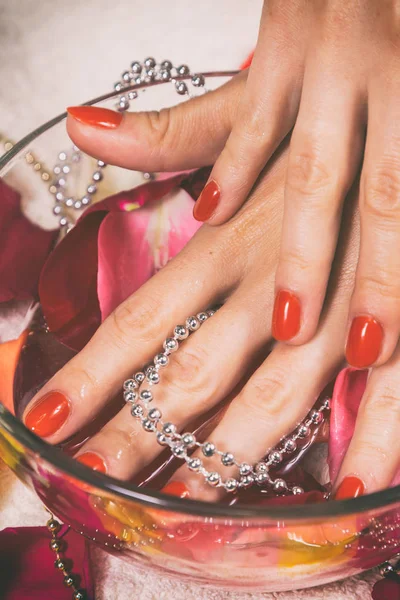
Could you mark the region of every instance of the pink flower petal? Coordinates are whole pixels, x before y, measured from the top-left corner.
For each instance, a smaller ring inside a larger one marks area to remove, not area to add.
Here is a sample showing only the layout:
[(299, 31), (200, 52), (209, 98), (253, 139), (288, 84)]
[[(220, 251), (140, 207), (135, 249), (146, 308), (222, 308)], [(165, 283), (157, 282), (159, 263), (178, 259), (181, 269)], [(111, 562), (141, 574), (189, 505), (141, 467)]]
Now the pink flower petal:
[(46, 231), (30, 222), (22, 213), (20, 207), (20, 195), (0, 179), (0, 303), (30, 298), (37, 296), (37, 287), (40, 271), (58, 235), (58, 231)]
[(107, 215), (100, 227), (98, 245), (99, 264), (98, 269), (98, 295), (103, 320), (121, 303), (180, 251), (201, 225), (192, 217), (193, 201), (187, 192), (179, 188), (157, 202), (127, 214), (114, 212)]

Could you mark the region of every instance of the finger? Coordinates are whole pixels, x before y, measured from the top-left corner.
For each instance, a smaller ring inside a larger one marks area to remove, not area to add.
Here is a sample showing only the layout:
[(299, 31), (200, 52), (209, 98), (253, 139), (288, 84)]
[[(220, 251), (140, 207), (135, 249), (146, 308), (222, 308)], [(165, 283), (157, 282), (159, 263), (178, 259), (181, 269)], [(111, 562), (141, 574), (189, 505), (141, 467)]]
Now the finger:
[[(400, 110), (396, 102), (398, 94), (394, 88), (382, 97), (382, 82), (373, 82), (369, 98), (369, 110), (368, 133), (360, 192), (361, 246), (355, 286), (349, 313), (349, 331), (346, 352), (347, 359), (350, 364), (360, 368), (383, 364), (391, 355), (396, 347), (400, 332), (400, 149), (398, 125)], [(395, 99), (388, 105), (386, 97)]]
[[(169, 357), (169, 364), (160, 371), (160, 384), (150, 390), (153, 396), (150, 408), (160, 410), (164, 422), (173, 422), (180, 432), (198, 417), (206, 413), (224, 400), (243, 377), (252, 362), (262, 349), (269, 337), (266, 310), (255, 300), (259, 295), (260, 289), (250, 287), (245, 294), (236, 292), (213, 317), (205, 322), (194, 336), (183, 342), (181, 348)], [(144, 431), (140, 420), (134, 419), (131, 414), (132, 405), (127, 404), (119, 414), (106, 424), (99, 434), (90, 439), (80, 451), (78, 459), (93, 467), (93, 455), (103, 465), (102, 470), (124, 480), (129, 479), (157, 457), (164, 448), (157, 443), (155, 435)], [(271, 276), (268, 283), (262, 282), (264, 292), (267, 285), (271, 289), (274, 281)], [(236, 352), (232, 352), (232, 339), (235, 339)]]
[(389, 487), (400, 466), (400, 439), (399, 435), (400, 417), (400, 345), (389, 360), (384, 366), (373, 369), (368, 380), (367, 385), (358, 413), (354, 434), (337, 478), (335, 498), (342, 499), (359, 496), (365, 493), (371, 493)]
[(285, 194), (285, 208), (280, 255), (276, 277), (276, 295), (273, 319), (273, 334), (276, 340), (300, 344), (309, 341), (315, 333), (324, 299), (336, 246), (344, 198), (355, 176), (360, 160), (364, 134), (361, 119), (360, 97), (354, 86), (348, 84), (341, 71), (337, 72), (338, 64), (331, 68), (331, 54), (328, 48), (308, 66), (305, 76), (301, 105), (291, 142)]
[(242, 72), (227, 83), (216, 90), (175, 106), (157, 111), (120, 113), (97, 107), (72, 107), (68, 109), (67, 130), (74, 143), (87, 153), (108, 163), (127, 168), (139, 170), (170, 171), (205, 166), (212, 164), (220, 152), (231, 130), (231, 126), (238, 102), (245, 84), (247, 72)]
[[(77, 355), (47, 383), (31, 402), (24, 413), (25, 424), (33, 431), (54, 444), (69, 437), (89, 421), (114, 395), (128, 376), (151, 358), (164, 338), (182, 318), (199, 311), (213, 303), (219, 293), (223, 297), (237, 279), (241, 266), (240, 256), (228, 272), (224, 267), (228, 250), (221, 247), (214, 260), (209, 232), (204, 228), (178, 256), (117, 308), (105, 321), (84, 349)], [(204, 245), (211, 253), (199, 254), (199, 249)]]
[(224, 222), (232, 216), (244, 202), (263, 167), (292, 127), (297, 113), (300, 96), (302, 75), (303, 47), (303, 30), (300, 25), (301, 15), (297, 18), (287, 14), (290, 10), (282, 3), (272, 3), (266, 2), (264, 6), (257, 45), (245, 88), (234, 121), (234, 125), (223, 150), (215, 164), (209, 179), (194, 208), (194, 217), (200, 221), (206, 221), (214, 225)]

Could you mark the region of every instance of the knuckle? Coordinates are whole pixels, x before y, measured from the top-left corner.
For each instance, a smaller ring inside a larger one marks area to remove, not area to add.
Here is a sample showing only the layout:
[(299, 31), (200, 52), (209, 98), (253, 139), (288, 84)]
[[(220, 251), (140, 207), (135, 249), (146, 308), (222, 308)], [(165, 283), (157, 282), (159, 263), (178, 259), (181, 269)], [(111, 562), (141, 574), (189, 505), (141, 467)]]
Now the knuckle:
[(282, 250), (280, 260), (280, 264), (285, 271), (287, 267), (296, 271), (303, 272), (308, 272), (316, 268), (315, 262), (308, 259), (300, 252), (292, 248)]
[(159, 314), (160, 304), (156, 297), (153, 296), (145, 301), (138, 301), (135, 297), (130, 298), (117, 307), (110, 316), (111, 320), (110, 328), (111, 330), (111, 337), (118, 347), (131, 347), (133, 342), (147, 345), (160, 337), (159, 321), (154, 316)]
[(393, 165), (386, 163), (378, 166), (369, 174), (364, 177), (363, 184), (363, 192), (361, 200), (361, 210), (370, 217), (382, 220), (388, 227), (392, 223), (398, 222), (400, 207), (400, 170), (398, 165)]
[[(316, 150), (311, 149), (293, 155), (290, 158), (288, 169), (288, 175), (287, 186), (292, 190), (303, 195), (311, 196), (319, 191), (324, 190), (332, 185), (333, 181), (333, 176), (331, 171), (319, 157)], [(327, 203), (323, 201), (323, 207)]]
[(68, 366), (68, 375), (69, 379), (74, 387), (79, 390), (83, 389), (90, 390), (98, 389), (99, 383), (97, 376), (93, 373), (86, 367), (82, 367), (75, 365), (73, 359)]
[[(164, 108), (159, 111), (151, 111), (143, 113), (144, 117), (147, 121), (147, 130), (149, 133), (149, 145), (150, 149), (157, 152), (160, 160), (163, 160), (163, 153), (166, 149), (174, 146), (174, 136), (173, 117), (172, 110), (168, 108)], [(162, 162), (160, 165), (160, 169), (162, 169)]]
[(388, 422), (392, 423), (397, 421), (400, 426), (400, 394), (392, 387), (387, 385), (382, 388), (373, 390), (367, 395), (360, 408), (362, 415), (364, 421), (369, 423)]
[(191, 396), (194, 403), (207, 400), (209, 393), (212, 379), (207, 372), (207, 367), (210, 358), (206, 349), (200, 345), (195, 348), (188, 347), (179, 350), (172, 358), (170, 368), (163, 373), (163, 379), (169, 390), (173, 395), (175, 391), (181, 396), (183, 394)]
[(362, 297), (379, 297), (386, 300), (394, 300), (397, 305), (400, 301), (400, 288), (397, 282), (398, 276), (398, 270), (385, 265), (375, 272), (368, 273), (367, 275), (360, 274), (357, 279), (357, 292), (359, 292)]
[(285, 371), (276, 370), (264, 375), (259, 374), (254, 377), (246, 387), (242, 393), (242, 402), (245, 408), (254, 416), (263, 420), (268, 421), (277, 416), (281, 413), (284, 400), (288, 394), (287, 382), (288, 378)]

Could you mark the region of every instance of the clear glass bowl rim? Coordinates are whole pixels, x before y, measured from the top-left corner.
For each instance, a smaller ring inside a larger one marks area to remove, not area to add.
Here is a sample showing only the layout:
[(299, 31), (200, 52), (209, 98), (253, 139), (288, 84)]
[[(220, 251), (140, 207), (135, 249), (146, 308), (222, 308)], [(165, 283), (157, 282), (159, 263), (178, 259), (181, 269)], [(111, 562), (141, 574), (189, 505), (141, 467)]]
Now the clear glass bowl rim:
[[(253, 505), (227, 507), (226, 505), (178, 498), (136, 486), (93, 471), (69, 457), (59, 449), (48, 444), (33, 434), (0, 403), (0, 425), (13, 438), (23, 446), (69, 476), (106, 492), (117, 495), (125, 500), (135, 501), (145, 506), (186, 514), (196, 517), (236, 520), (255, 520), (282, 521), (320, 519), (347, 515), (379, 509), (385, 509), (400, 501), (400, 485), (353, 499), (295, 506), (269, 507)], [(0, 176), (10, 161), (39, 136), (66, 118), (67, 113), (65, 112), (43, 124), (14, 145), (10, 150), (0, 157)], [(237, 74), (237, 70), (221, 71), (203, 72), (204, 77), (231, 77)], [(84, 103), (88, 106), (99, 103), (120, 95), (120, 93), (114, 91)], [(170, 85), (169, 82), (156, 81), (147, 84), (133, 85), (123, 91), (136, 90), (161, 85)], [(180, 76), (180, 80), (190, 79), (190, 76)]]

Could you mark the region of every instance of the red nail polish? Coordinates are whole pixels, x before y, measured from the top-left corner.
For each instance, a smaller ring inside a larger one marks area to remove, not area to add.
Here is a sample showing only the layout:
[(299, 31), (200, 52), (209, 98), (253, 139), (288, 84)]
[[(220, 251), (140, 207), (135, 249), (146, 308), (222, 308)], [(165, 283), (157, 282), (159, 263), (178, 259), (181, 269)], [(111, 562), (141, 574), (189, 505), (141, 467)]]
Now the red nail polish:
[(106, 129), (114, 129), (118, 127), (122, 121), (123, 115), (118, 112), (103, 108), (91, 106), (78, 106), (74, 107), (68, 107), (67, 110), (68, 114), (78, 121), (86, 125)]
[(26, 427), (42, 438), (46, 438), (56, 433), (68, 419), (71, 409), (68, 399), (60, 392), (49, 392), (38, 401), (34, 405), (29, 411), (24, 419)]
[(334, 500), (340, 500), (352, 498), (356, 498), (363, 495), (365, 488), (364, 483), (357, 477), (353, 476), (349, 476), (344, 478), (337, 490), (334, 496)]
[(95, 471), (101, 472), (102, 473), (106, 473), (107, 469), (105, 464), (102, 458), (96, 454), (92, 452), (86, 452), (76, 457), (76, 460)]
[(195, 219), (202, 222), (207, 221), (211, 217), (215, 210), (219, 202), (220, 198), (220, 190), (218, 185), (213, 179), (207, 183), (199, 197), (196, 202), (194, 206), (193, 215)]
[(289, 291), (285, 290), (280, 290), (276, 296), (274, 306), (272, 324), (272, 334), (275, 339), (279, 341), (287, 341), (294, 337), (298, 332), (300, 328), (301, 314), (301, 305), (299, 300), (296, 295)]
[(383, 341), (383, 328), (377, 320), (369, 316), (358, 316), (353, 319), (348, 337), (346, 348), (346, 358), (348, 363), (352, 366), (359, 368), (365, 368), (370, 366), (378, 359), (381, 349)]
[(162, 488), (161, 492), (165, 494), (170, 495), (176, 496), (182, 498), (189, 498), (190, 494), (188, 489), (184, 483), (177, 481), (172, 481)]

